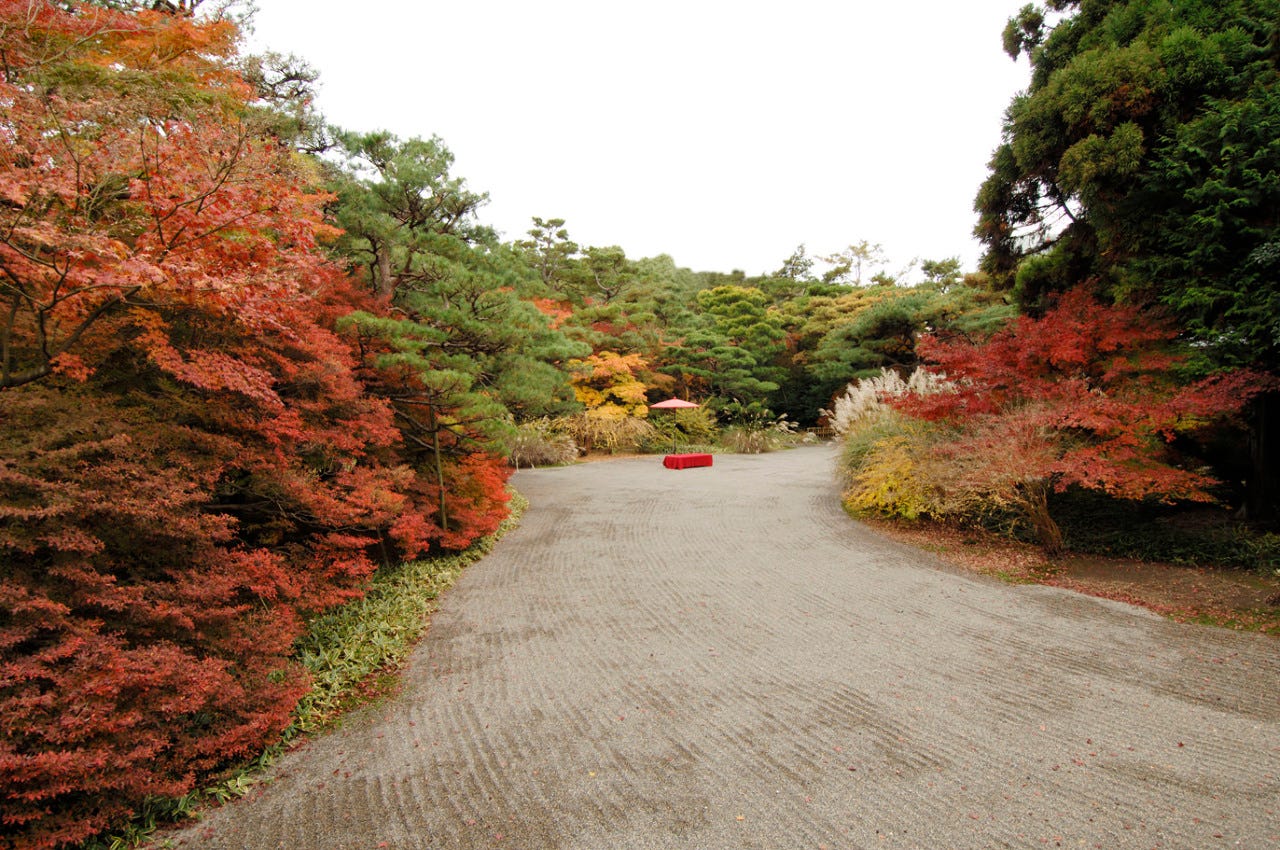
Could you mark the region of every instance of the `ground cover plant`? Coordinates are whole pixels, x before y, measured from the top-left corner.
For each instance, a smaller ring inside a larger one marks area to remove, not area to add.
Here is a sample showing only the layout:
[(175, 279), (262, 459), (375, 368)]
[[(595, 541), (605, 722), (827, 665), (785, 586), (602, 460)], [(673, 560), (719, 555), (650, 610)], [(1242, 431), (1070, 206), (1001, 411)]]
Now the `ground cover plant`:
[(563, 465), (574, 462), (580, 454), (574, 438), (558, 428), (557, 422), (546, 417), (519, 424), (515, 435), (510, 439), (508, 456), (514, 468)]

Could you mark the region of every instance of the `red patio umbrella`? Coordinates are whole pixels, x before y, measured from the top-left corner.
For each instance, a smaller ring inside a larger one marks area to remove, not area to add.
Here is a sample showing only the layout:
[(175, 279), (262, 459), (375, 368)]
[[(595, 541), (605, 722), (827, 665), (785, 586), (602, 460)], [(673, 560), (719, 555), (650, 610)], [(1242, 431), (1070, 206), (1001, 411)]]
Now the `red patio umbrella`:
[(657, 409), (661, 410), (670, 409), (675, 409), (698, 408), (698, 404), (673, 397), (664, 401), (649, 405), (650, 409)]

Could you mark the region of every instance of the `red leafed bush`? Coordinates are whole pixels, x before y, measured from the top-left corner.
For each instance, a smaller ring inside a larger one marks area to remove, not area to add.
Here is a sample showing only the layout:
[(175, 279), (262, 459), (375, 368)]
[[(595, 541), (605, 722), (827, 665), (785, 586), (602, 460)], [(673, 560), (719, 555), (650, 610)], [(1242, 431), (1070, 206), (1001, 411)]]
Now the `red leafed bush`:
[(439, 492), (424, 492), (389, 401), (372, 393), (357, 375), (358, 353), (332, 329), (336, 318), (363, 304), (321, 254), (323, 196), (306, 191), (312, 177), (287, 149), (256, 131), (247, 88), (228, 68), (236, 36), (229, 24), (149, 12), (121, 13), (96, 5), (0, 0), (0, 134), (6, 138), (0, 161), (0, 369), (0, 847), (51, 848), (71, 844), (118, 823), (149, 795), (183, 794), (213, 771), (260, 748), (280, 733), (307, 682), (289, 654), (307, 615), (360, 594), (376, 558), (418, 555), (432, 545), (460, 546), (493, 529), (502, 516), (504, 470), (487, 456), (459, 454), (440, 477), (454, 515), (438, 524)]
[(395, 435), (384, 405), (365, 396), (336, 360), (292, 354), (288, 381), (276, 363), (270, 398), (192, 387), (125, 347), (100, 364), (85, 384), (51, 381), (7, 391), (0, 477), (5, 498), (0, 506), (0, 708), (0, 786), (6, 819), (0, 832), (42, 847), (82, 838), (116, 821), (146, 795), (184, 793), (201, 776), (264, 745), (284, 727), (306, 681), (288, 657), (305, 615), (360, 594), (384, 533), (389, 554), (418, 554), (432, 541), (398, 531), (423, 519), (411, 509), (413, 475), (378, 463), (371, 455), (390, 451)]
[(1270, 378), (1242, 370), (1187, 384), (1177, 379), (1176, 370), (1185, 360), (1172, 346), (1175, 330), (1136, 307), (1103, 305), (1083, 287), (1067, 293), (1042, 318), (1020, 317), (985, 341), (923, 339), (918, 347), (922, 357), (951, 381), (953, 391), (926, 395), (905, 395), (893, 403), (905, 412), (946, 425), (945, 437), (932, 444), (930, 469), (945, 506), (988, 501), (1020, 510), (1051, 549), (1061, 544), (1061, 533), (1047, 511), (1047, 493), (1072, 486), (1101, 491), (1118, 498), (1209, 501), (1214, 479), (1202, 471), (1178, 464), (1169, 447), (1175, 437), (1239, 410), (1253, 394), (1267, 388)]
[(297, 583), (281, 556), (236, 545), (234, 519), (204, 508), (234, 444), (192, 431), (181, 435), (148, 420), (150, 412), (105, 404), (100, 396), (74, 391), (49, 392), (42, 387), (6, 394), (6, 439), (0, 473), (5, 499), (0, 509), (0, 710), (0, 785), (5, 815), (0, 834), (22, 846), (51, 847), (82, 839), (117, 822), (147, 795), (185, 793), (199, 776), (235, 757), (248, 754), (282, 729), (306, 682), (286, 660), (299, 626), (299, 616), (284, 601), (298, 595)]
[(482, 537), (493, 534), (506, 515), (505, 506), (509, 500), (506, 483), (512, 472), (510, 465), (501, 457), (479, 453), (465, 455), (449, 473), (449, 530), (440, 536), (440, 544), (446, 548), (456, 550), (463, 549)]

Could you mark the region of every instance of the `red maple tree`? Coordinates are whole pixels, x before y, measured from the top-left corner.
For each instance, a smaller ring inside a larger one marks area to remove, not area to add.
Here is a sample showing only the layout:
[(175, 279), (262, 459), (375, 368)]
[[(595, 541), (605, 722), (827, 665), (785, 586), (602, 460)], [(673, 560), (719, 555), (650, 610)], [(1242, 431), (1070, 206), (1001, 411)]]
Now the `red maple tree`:
[(1061, 531), (1048, 512), (1047, 494), (1075, 486), (1104, 492), (1117, 498), (1208, 501), (1216, 481), (1202, 470), (1181, 465), (1170, 449), (1174, 437), (1239, 410), (1253, 394), (1266, 389), (1266, 377), (1242, 370), (1188, 383), (1177, 378), (1186, 356), (1174, 348), (1175, 328), (1136, 306), (1102, 304), (1083, 286), (1064, 294), (1042, 318), (1022, 316), (984, 341), (924, 337), (918, 349), (932, 370), (943, 372), (953, 382), (953, 392), (903, 397), (895, 403), (910, 414), (945, 424), (947, 436), (933, 447), (951, 500), (988, 499), (1020, 509), (1049, 549), (1062, 546)]
[(280, 733), (307, 680), (289, 654), (307, 615), (360, 594), (377, 558), (412, 557), (435, 545), (459, 548), (493, 529), (504, 514), (503, 472), (495, 459), (466, 453), (446, 476), (455, 521), (445, 530), (432, 517), (439, 498), (414, 472), (391, 408), (356, 372), (361, 355), (334, 327), (352, 309), (377, 310), (325, 257), (319, 245), (332, 234), (310, 166), (270, 136), (232, 62), (237, 35), (230, 22), (148, 12), (125, 13), (94, 4), (0, 1), (0, 414), (0, 844), (44, 849), (72, 844), (119, 822), (149, 796), (182, 794), (222, 765), (252, 753)]

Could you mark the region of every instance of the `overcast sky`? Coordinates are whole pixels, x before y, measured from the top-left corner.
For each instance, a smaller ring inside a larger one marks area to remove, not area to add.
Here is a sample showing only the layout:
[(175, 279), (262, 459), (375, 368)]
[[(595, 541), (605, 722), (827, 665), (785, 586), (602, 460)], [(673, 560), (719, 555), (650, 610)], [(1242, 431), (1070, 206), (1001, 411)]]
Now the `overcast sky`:
[(681, 267), (760, 274), (777, 269), (800, 242), (816, 257), (864, 240), (884, 245), (894, 272), (912, 260), (959, 256), (968, 270), (977, 264), (972, 201), (999, 137), (1002, 114), (1012, 95), (1027, 84), (1028, 70), (1001, 52), (1000, 31), (1024, 0), (771, 1), (647, 0), (643, 3), (602, 0), (463, 0), (447, 3), (416, 0), (260, 0), (250, 48), (298, 54), (321, 72), (319, 107), (331, 123), (355, 130), (387, 129), (402, 137), (439, 135), (456, 157), (454, 174), (491, 197), (480, 218), (508, 239), (522, 238), (533, 216), (565, 218), (571, 237), (581, 245), (621, 245), (632, 259), (669, 253)]

